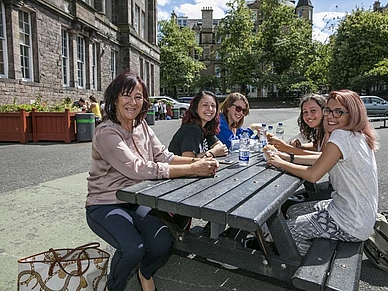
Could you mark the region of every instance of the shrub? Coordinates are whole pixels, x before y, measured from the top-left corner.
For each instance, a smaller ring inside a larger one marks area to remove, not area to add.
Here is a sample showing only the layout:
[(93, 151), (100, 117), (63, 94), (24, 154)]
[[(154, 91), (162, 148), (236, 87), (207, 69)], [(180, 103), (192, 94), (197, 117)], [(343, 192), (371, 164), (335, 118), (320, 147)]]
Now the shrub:
[(39, 95), (34, 103), (30, 104), (16, 104), (17, 97), (14, 98), (14, 100), (13, 104), (4, 104), (0, 105), (0, 112), (17, 112), (22, 109), (26, 110), (27, 112), (31, 112), (33, 108), (34, 109), (39, 112), (62, 112), (66, 110), (64, 109), (68, 109), (71, 111), (77, 111), (80, 109), (71, 103), (71, 99), (68, 97), (63, 101), (61, 103), (52, 105), (53, 106), (48, 106), (45, 102), (41, 103), (41, 95)]

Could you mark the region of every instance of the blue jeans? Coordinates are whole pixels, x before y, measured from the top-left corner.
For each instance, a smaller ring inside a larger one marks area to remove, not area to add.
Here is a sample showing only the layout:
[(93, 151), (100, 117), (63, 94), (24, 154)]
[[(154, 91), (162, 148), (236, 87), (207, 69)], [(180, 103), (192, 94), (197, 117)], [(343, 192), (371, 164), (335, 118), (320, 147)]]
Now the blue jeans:
[(86, 206), (86, 214), (87, 222), (92, 231), (116, 249), (110, 265), (110, 273), (108, 276), (108, 289), (111, 291), (123, 291), (126, 286), (128, 277), (133, 269), (140, 263), (141, 274), (147, 279), (150, 279), (157, 269), (168, 257), (173, 244), (173, 239), (167, 227), (154, 213), (151, 208), (132, 204), (115, 204), (111, 205)]

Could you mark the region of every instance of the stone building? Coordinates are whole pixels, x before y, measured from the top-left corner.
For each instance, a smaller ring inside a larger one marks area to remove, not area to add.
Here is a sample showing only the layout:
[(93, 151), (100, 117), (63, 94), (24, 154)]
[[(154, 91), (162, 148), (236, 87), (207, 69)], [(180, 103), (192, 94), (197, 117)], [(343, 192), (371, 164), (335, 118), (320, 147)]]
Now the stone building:
[(146, 82), (150, 95), (159, 95), (159, 51), (156, 38), (157, 8), (156, 0), (41, 0), (0, 0), (0, 103), (28, 103), (40, 97), (43, 102), (50, 103), (60, 102), (69, 96), (73, 101), (92, 95), (101, 100), (105, 89), (111, 81), (122, 69), (129, 68), (137, 72)]
[[(201, 72), (202, 75), (213, 75), (221, 79), (221, 85), (223, 82), (224, 77), (221, 71), (221, 66), (222, 62), (218, 55), (214, 52), (219, 48), (220, 42), (216, 39), (216, 35), (221, 19), (213, 19), (213, 9), (210, 7), (204, 7), (202, 10), (202, 15), (201, 19), (190, 19), (184, 16), (176, 16), (173, 11), (173, 16), (176, 20), (178, 25), (191, 28), (196, 34), (197, 41), (203, 49), (203, 52), (201, 56), (193, 54), (193, 57), (205, 63), (206, 69)], [(312, 25), (313, 17), (313, 8), (311, 0), (298, 0), (298, 4), (293, 0), (291, 1), (285, 1), (285, 5), (295, 7), (295, 12), (299, 17), (303, 17), (309, 20)], [(268, 89), (258, 89), (253, 87), (249, 87), (249, 97), (268, 97)], [(255, 14), (260, 8), (260, 0), (256, 0), (252, 1), (247, 1), (247, 5)], [(180, 89), (179, 95), (183, 96), (189, 93), (186, 89)], [(239, 85), (234, 88), (230, 88), (231, 91), (239, 91)], [(222, 94), (226, 92), (218, 92)]]

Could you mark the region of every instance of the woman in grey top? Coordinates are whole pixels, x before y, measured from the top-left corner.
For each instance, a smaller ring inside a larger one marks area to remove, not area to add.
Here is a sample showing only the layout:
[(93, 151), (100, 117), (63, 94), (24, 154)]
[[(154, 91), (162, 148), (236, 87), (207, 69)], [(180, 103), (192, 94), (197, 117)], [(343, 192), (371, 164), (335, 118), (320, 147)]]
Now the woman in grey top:
[(134, 73), (130, 71), (125, 71), (114, 79), (105, 92), (104, 98), (106, 103), (105, 108), (106, 114), (101, 124), (97, 127), (92, 144), (92, 163), (88, 179), (88, 193), (86, 201), (87, 222), (90, 228), (99, 236), (116, 249), (115, 253), (111, 261), (110, 271), (106, 290), (113, 291), (121, 291), (125, 289), (127, 278), (133, 268), (140, 263), (140, 267), (137, 274), (143, 290), (156, 290), (152, 276), (162, 261), (166, 259), (173, 243), (173, 239), (167, 228), (156, 216), (151, 208), (127, 203), (116, 199), (116, 190), (133, 185), (147, 179), (160, 179), (194, 175), (208, 177), (214, 174), (218, 167), (218, 162), (211, 158), (200, 159), (176, 156), (168, 151), (160, 142), (146, 122), (145, 117), (150, 105), (147, 89), (143, 81)]

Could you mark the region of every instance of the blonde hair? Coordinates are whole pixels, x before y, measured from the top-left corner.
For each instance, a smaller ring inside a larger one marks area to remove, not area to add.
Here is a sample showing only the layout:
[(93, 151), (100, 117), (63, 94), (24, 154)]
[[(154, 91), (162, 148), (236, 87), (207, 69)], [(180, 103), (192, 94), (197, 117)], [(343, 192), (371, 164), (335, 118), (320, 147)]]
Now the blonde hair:
[(349, 121), (347, 126), (343, 128), (345, 130), (362, 133), (365, 135), (368, 146), (374, 151), (378, 149), (377, 134), (375, 130), (371, 125), (367, 116), (366, 109), (360, 97), (356, 92), (349, 90), (330, 91), (327, 101), (333, 99), (337, 101), (349, 111)]
[[(244, 117), (248, 115), (249, 115), (249, 104), (247, 99), (243, 94), (236, 92), (229, 94), (224, 101), (220, 106), (220, 112), (223, 113), (228, 124), (230, 128), (238, 128), (242, 126), (244, 122)], [(246, 107), (245, 115), (237, 122), (233, 122), (233, 123), (229, 125), (228, 114), (228, 110), (232, 105), (233, 107), (234, 102), (239, 100), (241, 100), (245, 103)]]

